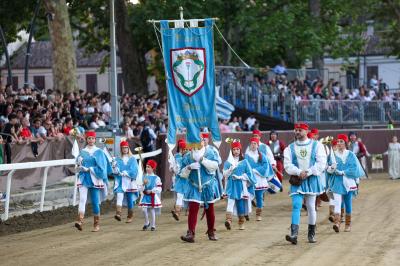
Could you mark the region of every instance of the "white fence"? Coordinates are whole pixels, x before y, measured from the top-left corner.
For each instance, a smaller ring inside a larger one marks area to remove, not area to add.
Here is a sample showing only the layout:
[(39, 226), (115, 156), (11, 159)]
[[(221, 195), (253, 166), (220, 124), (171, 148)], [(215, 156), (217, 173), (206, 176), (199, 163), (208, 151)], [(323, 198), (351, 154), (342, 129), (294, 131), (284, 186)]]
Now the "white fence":
[[(76, 161), (75, 159), (64, 159), (58, 160), (35, 162), (31, 162), (10, 164), (4, 164), (0, 165), (0, 171), (10, 171), (7, 176), (6, 191), (5, 212), (0, 216), (3, 221), (9, 219), (9, 210), (11, 189), (12, 177), (16, 170), (29, 169), (40, 168), (45, 167), (45, 169), (42, 180), (41, 199), (39, 211), (42, 212), (43, 210), (46, 190), (48, 170), (50, 167), (59, 166), (75, 165)], [(142, 159), (155, 156), (161, 154), (162, 150), (159, 149), (155, 151), (142, 154)], [(75, 176), (75, 181), (73, 197), (73, 206), (77, 205), (76, 204), (77, 188), (77, 173)], [(139, 161), (139, 156), (135, 154), (135, 158)]]

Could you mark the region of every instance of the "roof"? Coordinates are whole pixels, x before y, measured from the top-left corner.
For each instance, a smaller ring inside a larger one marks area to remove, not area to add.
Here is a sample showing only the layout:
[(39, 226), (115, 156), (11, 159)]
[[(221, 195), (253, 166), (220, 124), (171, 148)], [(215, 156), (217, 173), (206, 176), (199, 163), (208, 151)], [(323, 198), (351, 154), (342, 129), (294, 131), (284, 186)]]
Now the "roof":
[[(51, 51), (52, 47), (51, 42), (47, 41), (37, 41), (31, 43), (31, 56), (29, 60), (29, 69), (42, 68), (52, 68), (52, 55)], [(91, 67), (100, 67), (103, 61), (103, 59), (108, 53), (108, 51), (103, 51), (95, 53), (88, 55), (85, 54), (85, 48), (78, 48), (75, 42), (75, 47), (77, 66), (78, 68)], [(12, 69), (24, 69), (25, 65), (26, 43), (11, 57)], [(120, 66), (120, 61), (117, 56), (117, 66)]]

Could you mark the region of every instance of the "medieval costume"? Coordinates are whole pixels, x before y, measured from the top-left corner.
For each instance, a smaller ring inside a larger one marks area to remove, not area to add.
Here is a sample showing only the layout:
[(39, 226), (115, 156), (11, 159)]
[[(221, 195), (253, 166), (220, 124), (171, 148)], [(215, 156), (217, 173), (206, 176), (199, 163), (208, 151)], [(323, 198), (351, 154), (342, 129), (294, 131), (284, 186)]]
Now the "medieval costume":
[(252, 169), (253, 173), (255, 176), (257, 181), (255, 185), (256, 205), (257, 209), (256, 210), (256, 221), (260, 221), (262, 220), (261, 216), (264, 203), (263, 204), (264, 198), (264, 193), (269, 187), (268, 179), (272, 178), (275, 175), (271, 165), (264, 153), (259, 150), (259, 138), (253, 137), (250, 140), (250, 148), (246, 152), (245, 157), (249, 164)]
[[(231, 152), (228, 159), (224, 164), (223, 176), (227, 181), (226, 191), (228, 202), (225, 225), (228, 230), (231, 230), (232, 214), (236, 214), (239, 218), (239, 229), (244, 230), (245, 215), (248, 215), (251, 209), (251, 200), (254, 196), (254, 190), (250, 189), (255, 185), (257, 181), (253, 174), (253, 172), (247, 160), (243, 158), (241, 153), (242, 147), (240, 142), (232, 142), (231, 147)], [(237, 150), (239, 153), (237, 156)]]
[(283, 152), (286, 146), (284, 142), (278, 139), (278, 135), (276, 131), (272, 130), (271, 129), (270, 136), (269, 146), (273, 154), (276, 164), (277, 171), (276, 174), (281, 183), (282, 183), (283, 179)]
[(113, 163), (114, 187), (114, 192), (117, 198), (116, 205), (116, 213), (114, 217), (117, 221), (121, 221), (122, 207), (124, 205), (128, 207), (128, 213), (126, 223), (131, 223), (133, 218), (133, 210), (135, 202), (139, 196), (138, 187), (136, 180), (138, 173), (138, 166), (136, 158), (132, 154), (129, 149), (129, 145), (127, 141), (123, 141), (120, 143), (121, 153), (121, 157), (115, 159), (115, 163)]
[(179, 140), (178, 143), (178, 151), (175, 155), (174, 158), (173, 163), (170, 167), (174, 174), (173, 181), (173, 192), (174, 190), (176, 196), (176, 200), (174, 208), (171, 212), (175, 220), (179, 221), (180, 214), (182, 209), (184, 205), (184, 203), (183, 199), (187, 184), (187, 179), (185, 178), (180, 177), (179, 172), (181, 171), (182, 161), (183, 157), (187, 150), (186, 149), (186, 142), (183, 140)]
[(108, 177), (107, 174), (108, 163), (106, 155), (102, 150), (95, 146), (96, 133), (93, 131), (87, 131), (86, 136), (87, 146), (81, 150), (79, 155), (77, 158), (77, 164), (79, 167), (78, 181), (79, 193), (79, 198), (78, 217), (75, 226), (78, 230), (82, 230), (83, 226), (83, 221), (88, 194), (89, 192), (91, 201), (94, 218), (93, 232), (96, 232), (100, 230), (99, 222), (100, 216), (100, 203), (106, 198), (107, 194)]
[(368, 176), (368, 169), (367, 160), (368, 152), (365, 145), (358, 138), (357, 140), (357, 136), (356, 132), (350, 132), (348, 136), (349, 140), (349, 150), (353, 152), (357, 157), (361, 164), (366, 175), (367, 178)]
[(315, 205), (316, 196), (322, 194), (324, 191), (319, 177), (325, 169), (327, 158), (322, 144), (316, 141), (307, 138), (308, 124), (295, 124), (296, 141), (290, 144), (284, 151), (284, 167), (286, 172), (291, 176), (289, 182), (291, 183), (290, 190), (290, 196), (292, 200), (292, 215), (291, 234), (286, 236), (286, 240), (293, 244), (297, 244), (297, 239), (300, 220), (300, 211), (302, 206), (303, 198), (306, 198), (306, 203), (308, 215), (308, 242), (315, 243), (316, 214)]
[(215, 177), (215, 172), (218, 167), (218, 157), (213, 149), (209, 147), (205, 147), (205, 143), (202, 138), (200, 149), (196, 149), (189, 152), (183, 157), (180, 175), (183, 178), (187, 178), (188, 182), (184, 196), (184, 201), (188, 202), (189, 213), (188, 220), (188, 228), (186, 236), (181, 236), (181, 239), (186, 242), (193, 243), (195, 238), (195, 232), (198, 212), (201, 204), (203, 204), (206, 217), (208, 230), (207, 231), (209, 240), (216, 241), (215, 230), (214, 226), (215, 222), (214, 203), (220, 199), (220, 196), (218, 190), (218, 181)]
[(143, 178), (143, 185), (141, 190), (143, 194), (141, 199), (139, 205), (142, 209), (144, 214), (145, 222), (143, 228), (144, 232), (150, 227), (150, 223), (148, 215), (149, 208), (152, 216), (151, 231), (156, 231), (156, 215), (160, 215), (162, 206), (161, 200), (162, 184), (160, 177), (154, 174), (157, 164), (154, 160), (149, 160), (146, 164), (146, 174)]
[(344, 202), (346, 215), (345, 218), (345, 232), (350, 232), (351, 228), (352, 199), (355, 191), (358, 191), (358, 183), (360, 178), (365, 175), (365, 174), (355, 154), (345, 148), (349, 138), (344, 134), (340, 134), (337, 136), (338, 144), (338, 148), (335, 152), (334, 156), (331, 157), (329, 161), (329, 166), (327, 170), (328, 174), (328, 184), (329, 190), (333, 193), (334, 201), (334, 223), (333, 228), (335, 232), (339, 233), (340, 229), (340, 213), (343, 199)]
[(398, 137), (394, 136), (391, 143), (389, 143), (388, 150), (383, 154), (387, 154), (388, 156), (389, 171), (389, 175), (391, 179), (399, 179), (400, 177), (400, 143), (397, 142), (397, 138)]

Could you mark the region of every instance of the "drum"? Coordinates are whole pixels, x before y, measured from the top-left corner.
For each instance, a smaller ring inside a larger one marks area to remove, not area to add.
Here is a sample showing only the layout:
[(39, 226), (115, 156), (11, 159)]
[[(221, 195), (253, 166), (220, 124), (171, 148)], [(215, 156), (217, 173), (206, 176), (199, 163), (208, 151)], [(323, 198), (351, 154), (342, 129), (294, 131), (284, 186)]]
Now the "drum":
[(276, 175), (273, 176), (273, 177), (268, 180), (269, 189), (268, 187), (267, 192), (272, 193), (270, 194), (275, 194), (281, 191), (282, 187), (282, 185), (280, 181)]

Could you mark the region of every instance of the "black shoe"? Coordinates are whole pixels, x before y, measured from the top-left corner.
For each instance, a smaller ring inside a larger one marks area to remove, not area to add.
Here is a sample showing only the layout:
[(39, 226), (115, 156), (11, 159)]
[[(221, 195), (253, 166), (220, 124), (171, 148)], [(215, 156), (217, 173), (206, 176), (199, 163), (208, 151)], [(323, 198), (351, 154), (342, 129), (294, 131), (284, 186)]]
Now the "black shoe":
[(256, 203), (253, 199), (251, 202), (251, 203), (253, 207), (256, 207)]
[(243, 216), (245, 217), (246, 221), (250, 221), (250, 219), (248, 215)]
[(151, 227), (151, 231), (155, 231), (157, 229), (155, 227)]
[(148, 231), (146, 230), (150, 227), (150, 223), (146, 225), (144, 225), (142, 229), (144, 230), (142, 231)]
[(309, 243), (315, 243), (317, 242), (315, 237), (315, 233), (316, 225), (308, 225), (308, 239)]
[(293, 245), (297, 245), (297, 240), (299, 225), (291, 224), (291, 235), (286, 235), (286, 239), (287, 241), (292, 243)]

